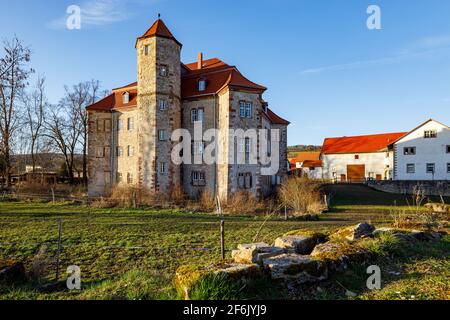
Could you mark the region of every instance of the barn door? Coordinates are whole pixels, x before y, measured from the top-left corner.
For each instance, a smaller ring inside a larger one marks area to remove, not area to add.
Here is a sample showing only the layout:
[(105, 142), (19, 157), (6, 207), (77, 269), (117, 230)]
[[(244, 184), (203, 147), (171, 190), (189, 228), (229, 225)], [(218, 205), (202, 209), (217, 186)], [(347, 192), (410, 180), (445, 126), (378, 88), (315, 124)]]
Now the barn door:
[(365, 179), (365, 165), (348, 165), (347, 168), (347, 177), (349, 182), (363, 182)]

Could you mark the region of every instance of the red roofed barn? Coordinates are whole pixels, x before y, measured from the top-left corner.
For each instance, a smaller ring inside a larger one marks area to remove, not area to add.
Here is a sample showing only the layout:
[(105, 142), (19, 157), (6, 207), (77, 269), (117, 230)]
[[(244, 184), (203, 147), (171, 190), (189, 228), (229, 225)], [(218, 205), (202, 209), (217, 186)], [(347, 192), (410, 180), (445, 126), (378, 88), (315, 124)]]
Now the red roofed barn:
[(322, 150), (323, 175), (325, 179), (344, 182), (361, 182), (367, 179), (388, 180), (393, 178), (393, 150), (389, 146), (407, 133), (402, 132), (400, 133), (394, 133), (346, 137), (329, 138), (325, 139)]

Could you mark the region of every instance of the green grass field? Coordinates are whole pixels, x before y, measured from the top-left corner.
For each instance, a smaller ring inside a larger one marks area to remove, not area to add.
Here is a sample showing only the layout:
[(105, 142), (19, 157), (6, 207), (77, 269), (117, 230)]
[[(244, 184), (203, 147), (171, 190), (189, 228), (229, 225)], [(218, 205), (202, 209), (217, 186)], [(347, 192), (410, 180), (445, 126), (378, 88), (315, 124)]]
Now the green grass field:
[[(217, 261), (220, 257), (219, 217), (211, 214), (188, 213), (174, 210), (150, 210), (93, 209), (68, 203), (52, 204), (33, 202), (0, 202), (0, 259), (10, 259), (24, 261), (27, 267), (31, 266), (34, 255), (41, 249), (45, 248), (45, 268), (43, 272), (48, 282), (55, 279), (55, 260), (58, 232), (58, 220), (63, 219), (63, 226), (61, 264), (63, 271), (72, 264), (81, 267), (83, 288), (81, 292), (66, 292), (47, 294), (36, 292), (34, 283), (17, 287), (0, 285), (0, 299), (172, 299), (177, 297), (171, 283), (176, 270), (182, 264), (207, 264)], [(389, 206), (378, 203), (371, 205), (342, 203), (346, 195), (341, 192), (334, 210), (323, 215), (320, 221), (310, 222), (290, 220), (285, 222), (281, 217), (251, 216), (225, 216), (227, 254), (239, 244), (255, 241), (273, 242), (275, 238), (290, 230), (303, 229), (326, 231), (366, 221), (382, 226), (390, 223)], [(450, 250), (448, 240), (445, 246), (433, 249), (440, 258), (432, 257), (428, 266), (431, 270), (437, 265), (436, 270), (444, 269), (444, 275), (449, 276), (449, 262)], [(334, 286), (330, 286), (335, 298), (346, 297)], [(331, 294), (321, 293), (309, 297), (328, 298)], [(410, 266), (413, 273), (417, 273), (415, 267)], [(448, 278), (444, 284), (448, 289)], [(367, 295), (361, 297), (378, 298)]]

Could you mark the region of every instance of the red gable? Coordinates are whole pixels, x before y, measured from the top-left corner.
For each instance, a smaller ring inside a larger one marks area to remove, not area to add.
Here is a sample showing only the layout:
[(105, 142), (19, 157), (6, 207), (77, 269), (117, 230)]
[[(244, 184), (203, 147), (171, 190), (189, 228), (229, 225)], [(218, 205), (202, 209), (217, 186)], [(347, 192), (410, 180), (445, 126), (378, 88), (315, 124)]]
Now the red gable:
[(392, 143), (398, 139), (406, 134), (404, 131), (400, 133), (395, 133), (381, 134), (361, 136), (345, 137), (331, 138), (326, 138), (323, 145), (322, 152), (325, 154), (332, 154), (355, 153), (366, 153), (377, 152), (381, 151), (385, 149)]

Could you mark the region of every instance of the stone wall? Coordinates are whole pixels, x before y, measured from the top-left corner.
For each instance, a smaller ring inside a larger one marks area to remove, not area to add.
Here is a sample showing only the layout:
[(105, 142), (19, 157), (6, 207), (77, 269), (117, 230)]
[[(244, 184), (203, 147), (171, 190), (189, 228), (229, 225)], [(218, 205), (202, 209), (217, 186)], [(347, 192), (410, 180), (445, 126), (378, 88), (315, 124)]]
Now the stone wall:
[(403, 194), (413, 194), (416, 187), (419, 186), (423, 189), (426, 195), (443, 196), (450, 196), (450, 181), (368, 181), (367, 184), (368, 186), (377, 190), (390, 193)]
[(112, 133), (112, 115), (108, 112), (89, 112), (88, 117), (89, 124), (88, 147), (88, 171), (89, 178), (88, 182), (89, 186), (89, 195), (95, 197), (109, 194), (111, 190), (112, 177), (111, 162), (111, 153), (112, 145), (111, 141)]
[[(182, 124), (183, 128), (188, 129), (191, 135), (192, 139), (194, 139), (194, 125), (201, 126), (202, 128), (202, 136), (206, 130), (215, 128), (215, 123), (217, 115), (215, 115), (216, 105), (216, 98), (208, 97), (194, 100), (184, 101), (182, 105)], [(206, 191), (214, 196), (217, 178), (216, 175), (216, 164), (207, 165), (202, 159), (201, 164), (196, 164), (192, 158), (192, 164), (183, 164), (182, 175), (183, 187), (186, 193), (191, 197), (198, 197), (202, 192)], [(205, 178), (206, 186), (194, 186), (192, 183), (192, 171), (200, 171), (205, 173)], [(204, 114), (203, 122), (192, 123), (191, 118), (191, 111), (194, 109), (203, 109)], [(213, 142), (207, 140), (204, 145), (207, 146)]]

